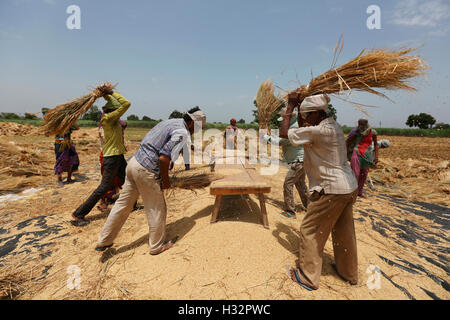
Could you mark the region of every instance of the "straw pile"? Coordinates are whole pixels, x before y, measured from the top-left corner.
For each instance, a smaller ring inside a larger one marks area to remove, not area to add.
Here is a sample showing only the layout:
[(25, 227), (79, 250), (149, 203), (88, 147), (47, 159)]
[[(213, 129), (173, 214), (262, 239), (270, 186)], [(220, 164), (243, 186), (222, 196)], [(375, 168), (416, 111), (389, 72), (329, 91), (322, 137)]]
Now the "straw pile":
[(42, 134), (42, 128), (38, 127), (28, 124), (22, 124), (11, 122), (0, 122), (0, 136), (23, 136), (38, 135)]
[(335, 94), (343, 91), (350, 90), (364, 91), (387, 98), (384, 94), (373, 89), (378, 88), (392, 90), (396, 89), (415, 90), (407, 81), (412, 78), (423, 74), (428, 67), (423, 60), (416, 56), (409, 56), (407, 54), (417, 49), (408, 48), (398, 51), (393, 51), (386, 49), (373, 50), (368, 52), (364, 49), (358, 56), (341, 66), (330, 70), (311, 80), (308, 86), (302, 86), (294, 90), (299, 96), (300, 101), (309, 96), (323, 93), (328, 94)]
[(385, 188), (381, 192), (410, 199), (436, 203), (444, 205), (450, 205), (450, 200), (448, 195), (450, 194), (450, 162), (447, 160), (422, 160), (408, 159), (406, 160), (398, 158), (394, 160), (388, 158), (381, 158), (378, 163), (377, 168), (370, 171), (370, 177), (369, 184), (372, 180)]
[(274, 95), (274, 88), (271, 80), (266, 80), (259, 86), (256, 97), (256, 102), (258, 114), (259, 127), (263, 129), (268, 128), (272, 115), (276, 110), (282, 106), (283, 102), (279, 95), (277, 96)]
[(68, 131), (68, 130), (75, 122), (75, 121), (91, 108), (95, 100), (103, 96), (108, 92), (112, 91), (116, 86), (108, 82), (95, 88), (91, 93), (73, 100), (64, 104), (59, 105), (49, 111), (44, 118), (44, 130), (51, 134), (62, 134)]
[(43, 154), (41, 150), (31, 145), (16, 146), (16, 145), (9, 143), (0, 143), (0, 153), (2, 156), (0, 159), (0, 192), (5, 191), (19, 191), (19, 189), (28, 186), (33, 186), (40, 180), (42, 176), (47, 176), (52, 174), (52, 169), (49, 163), (49, 157)]

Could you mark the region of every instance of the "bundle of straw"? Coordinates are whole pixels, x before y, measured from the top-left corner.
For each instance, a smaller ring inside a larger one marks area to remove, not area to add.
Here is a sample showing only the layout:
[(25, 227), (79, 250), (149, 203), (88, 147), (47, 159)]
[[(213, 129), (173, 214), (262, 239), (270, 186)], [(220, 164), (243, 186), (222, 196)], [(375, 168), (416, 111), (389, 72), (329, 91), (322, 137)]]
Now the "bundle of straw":
[(282, 106), (283, 102), (279, 95), (275, 96), (274, 93), (274, 88), (271, 79), (265, 81), (259, 86), (256, 97), (256, 102), (258, 115), (259, 127), (263, 129), (268, 128), (272, 115), (276, 110)]
[(302, 86), (293, 91), (298, 92), (300, 101), (309, 96), (319, 94), (333, 94), (348, 90), (364, 91), (387, 98), (384, 94), (373, 89), (380, 88), (389, 90), (402, 89), (414, 91), (417, 90), (406, 82), (412, 78), (423, 74), (428, 67), (424, 61), (417, 56), (408, 56), (407, 54), (415, 50), (411, 48), (407, 48), (399, 51), (395, 51), (386, 49), (379, 49), (366, 52), (364, 48), (357, 57), (337, 68), (333, 68), (326, 72), (311, 80), (308, 86)]
[(76, 120), (89, 110), (95, 101), (102, 96), (111, 91), (117, 86), (107, 82), (102, 85), (96, 87), (91, 93), (73, 100), (64, 104), (59, 105), (48, 111), (44, 118), (44, 130), (48, 132), (48, 134), (62, 134), (68, 131), (69, 128), (74, 124)]
[(176, 188), (185, 189), (193, 191), (196, 189), (201, 189), (206, 187), (210, 185), (214, 181), (223, 178), (223, 176), (218, 175), (211, 173), (191, 173), (193, 174), (178, 176), (176, 173), (170, 178), (171, 188)]

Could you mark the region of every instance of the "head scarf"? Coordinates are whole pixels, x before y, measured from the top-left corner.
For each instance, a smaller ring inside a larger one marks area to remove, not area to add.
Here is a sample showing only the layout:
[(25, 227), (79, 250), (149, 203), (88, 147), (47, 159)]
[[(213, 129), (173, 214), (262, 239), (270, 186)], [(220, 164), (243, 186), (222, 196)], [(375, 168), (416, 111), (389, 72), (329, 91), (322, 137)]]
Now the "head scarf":
[(325, 94), (318, 94), (320, 95), (315, 95), (307, 97), (304, 99), (300, 106), (300, 112), (303, 113), (318, 111), (322, 110), (328, 113), (329, 109), (328, 110), (328, 105), (330, 101), (330, 98)]
[(380, 145), (386, 148), (390, 147), (390, 141), (385, 139), (384, 139), (380, 141)]
[[(358, 120), (358, 129), (359, 133), (363, 136), (367, 136), (370, 133), (371, 129), (370, 124), (369, 126), (368, 121), (366, 118), (361, 118)], [(367, 123), (368, 124), (361, 125), (359, 123), (361, 121), (366, 121)]]
[(103, 112), (108, 112), (113, 111), (120, 107), (121, 105), (117, 99), (113, 96), (112, 95), (108, 95), (108, 99), (106, 104), (102, 107)]

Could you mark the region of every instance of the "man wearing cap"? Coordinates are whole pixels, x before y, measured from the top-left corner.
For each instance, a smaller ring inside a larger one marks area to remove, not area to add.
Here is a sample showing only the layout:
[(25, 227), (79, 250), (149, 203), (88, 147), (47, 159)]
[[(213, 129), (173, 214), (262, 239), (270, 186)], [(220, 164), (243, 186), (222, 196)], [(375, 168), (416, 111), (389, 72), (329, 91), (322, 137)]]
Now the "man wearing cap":
[[(340, 277), (352, 284), (356, 284), (358, 279), (356, 238), (355, 234), (352, 208), (357, 196), (357, 182), (346, 158), (346, 144), (343, 131), (333, 118), (328, 116), (329, 97), (321, 94), (308, 97), (301, 101), (298, 93), (293, 92), (288, 95), (288, 108), (283, 120), (280, 132), (280, 137), (289, 139), (292, 145), (304, 145), (304, 163), (305, 171), (308, 177), (310, 197), (306, 215), (303, 219), (300, 229), (299, 250), (299, 267), (290, 269), (291, 279), (308, 290), (318, 289), (321, 275), (323, 250), (330, 232), (332, 236), (336, 271)], [(293, 110), (300, 104), (298, 122), (299, 128), (288, 129)]]
[(120, 123), (120, 118), (128, 109), (132, 104), (118, 92), (113, 92), (108, 89), (102, 88), (105, 92), (104, 98), (107, 102), (103, 109), (104, 113), (100, 122), (104, 132), (104, 141), (102, 150), (103, 156), (103, 164), (104, 170), (101, 182), (95, 191), (91, 195), (82, 205), (78, 207), (72, 215), (73, 219), (72, 224), (76, 226), (82, 226), (88, 223), (84, 218), (92, 209), (96, 204), (112, 187), (116, 176), (123, 181), (125, 180), (125, 169), (127, 165), (124, 155), (126, 152), (124, 142), (122, 125)]
[(96, 251), (102, 251), (111, 246), (133, 208), (134, 204), (140, 194), (142, 198), (149, 225), (149, 238), (150, 254), (156, 255), (172, 247), (177, 238), (166, 241), (166, 218), (167, 210), (163, 190), (170, 188), (169, 173), (170, 161), (175, 162), (185, 144), (190, 145), (190, 134), (194, 134), (194, 122), (201, 122), (203, 126), (206, 121), (206, 115), (197, 107), (184, 114), (183, 119), (171, 119), (160, 122), (154, 128), (149, 131), (142, 141), (138, 150), (129, 161), (126, 172), (126, 179), (120, 197), (115, 203), (99, 236)]
[(239, 130), (236, 125), (237, 121), (233, 117), (230, 121), (230, 125), (228, 126), (227, 127), (224, 136), (225, 137), (226, 149), (234, 149), (239, 131)]
[[(283, 190), (285, 208), (280, 214), (288, 218), (296, 218), (295, 206), (293, 188), (295, 186), (300, 196), (303, 205), (306, 210), (308, 204), (307, 191), (305, 180), (305, 173), (303, 165), (304, 149), (302, 145), (295, 146), (290, 143), (289, 139), (279, 138), (265, 134), (263, 137), (267, 142), (279, 145), (282, 149), (283, 159), (287, 164), (289, 168), (284, 181)], [(298, 128), (297, 120), (294, 115), (291, 119), (289, 128)], [(283, 116), (286, 112), (287, 108), (285, 106), (280, 113)], [(277, 121), (282, 121), (284, 117), (280, 117)], [(294, 110), (294, 114), (296, 114), (297, 110)]]

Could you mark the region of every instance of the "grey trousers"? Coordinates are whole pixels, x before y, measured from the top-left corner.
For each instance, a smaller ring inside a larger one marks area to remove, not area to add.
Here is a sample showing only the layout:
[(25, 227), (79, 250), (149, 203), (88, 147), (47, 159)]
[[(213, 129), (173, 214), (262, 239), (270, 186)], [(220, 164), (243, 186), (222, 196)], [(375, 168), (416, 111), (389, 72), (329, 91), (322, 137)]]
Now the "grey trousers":
[(128, 164), (126, 171), (126, 179), (121, 192), (119, 198), (115, 203), (99, 236), (97, 246), (104, 246), (112, 244), (131, 212), (137, 199), (141, 195), (148, 221), (150, 253), (155, 253), (163, 246), (166, 236), (166, 216), (167, 212), (164, 194), (160, 187), (160, 182), (156, 175), (138, 163), (133, 156)]
[(307, 189), (305, 181), (305, 173), (303, 163), (300, 162), (290, 163), (290, 166), (289, 170), (285, 178), (283, 192), (284, 196), (285, 210), (295, 214), (295, 206), (293, 190), (294, 184), (299, 194), (303, 205), (306, 209), (308, 205)]

